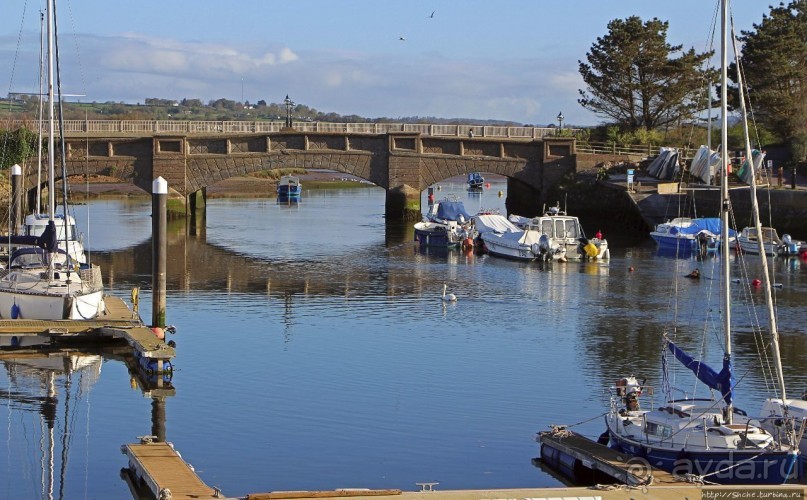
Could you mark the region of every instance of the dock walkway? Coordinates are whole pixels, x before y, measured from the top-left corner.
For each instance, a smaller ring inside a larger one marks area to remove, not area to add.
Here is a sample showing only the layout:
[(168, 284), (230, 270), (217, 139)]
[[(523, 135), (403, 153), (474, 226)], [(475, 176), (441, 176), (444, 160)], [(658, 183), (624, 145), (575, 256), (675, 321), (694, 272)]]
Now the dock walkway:
[(81, 340), (124, 339), (134, 350), (141, 357), (153, 360), (157, 372), (162, 372), (163, 363), (175, 357), (175, 349), (156, 336), (142, 321), (136, 312), (131, 310), (121, 298), (108, 295), (104, 299), (106, 308), (104, 313), (91, 320), (40, 320), (18, 319), (0, 319), (0, 345), (11, 348), (18, 353), (24, 350), (28, 344), (33, 349), (52, 343), (68, 340), (74, 341)]
[(191, 468), (168, 443), (160, 442), (152, 442), (145, 438), (141, 443), (124, 445), (121, 450), (129, 459), (129, 471), (140, 487), (144, 486), (158, 499), (180, 500), (185, 499), (207, 499), (222, 498), (217, 489), (207, 486)]
[(584, 467), (602, 472), (623, 484), (633, 487), (637, 487), (653, 485), (679, 485), (683, 483), (665, 471), (652, 467), (645, 461), (641, 461), (625, 456), (616, 450), (573, 432), (563, 429), (554, 432), (550, 431), (539, 433), (538, 440), (542, 446), (549, 446), (581, 462)]

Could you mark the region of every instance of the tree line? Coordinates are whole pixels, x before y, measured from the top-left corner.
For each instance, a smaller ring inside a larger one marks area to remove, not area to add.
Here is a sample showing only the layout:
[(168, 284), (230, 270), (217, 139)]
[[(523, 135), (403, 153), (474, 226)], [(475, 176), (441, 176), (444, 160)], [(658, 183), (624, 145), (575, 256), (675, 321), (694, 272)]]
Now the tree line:
[[(719, 95), (717, 70), (707, 65), (715, 51), (699, 53), (692, 49), (684, 50), (682, 45), (672, 45), (667, 42), (669, 23), (655, 18), (644, 22), (637, 16), (613, 20), (607, 24), (608, 33), (597, 39), (583, 61), (579, 61), (579, 71), (587, 88), (579, 90), (579, 104), (608, 121), (604, 131), (614, 141), (620, 136), (643, 137), (645, 141), (656, 140), (671, 128), (681, 130), (682, 125), (691, 125), (704, 138), (703, 125), (698, 123), (698, 116), (709, 107), (705, 86), (714, 86), (713, 95)], [(772, 7), (751, 30), (742, 31), (738, 39), (742, 45), (740, 62), (746, 90), (753, 114), (748, 121), (757, 124), (759, 133), (756, 139), (756, 148), (777, 142), (787, 147), (793, 164), (807, 162), (807, 1), (792, 0)], [(739, 89), (737, 85), (737, 63), (732, 63), (730, 73), (734, 85), (729, 87), (729, 108), (735, 111), (739, 110)], [(721, 103), (714, 98), (712, 105), (717, 108)]]

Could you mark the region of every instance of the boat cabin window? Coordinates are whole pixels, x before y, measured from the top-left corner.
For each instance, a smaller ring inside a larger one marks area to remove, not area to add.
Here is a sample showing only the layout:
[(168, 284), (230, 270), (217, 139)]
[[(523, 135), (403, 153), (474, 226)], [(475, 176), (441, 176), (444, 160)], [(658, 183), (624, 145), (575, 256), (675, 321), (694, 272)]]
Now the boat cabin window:
[(668, 438), (672, 436), (672, 427), (667, 425), (647, 421), (645, 429), (646, 434), (658, 436), (662, 438)]
[(565, 223), (565, 237), (570, 238), (578, 238), (580, 235), (578, 231), (578, 226), (575, 220), (566, 220)]
[(540, 229), (541, 233), (546, 235), (550, 237), (554, 237), (553, 226), (553, 222), (550, 218), (550, 220), (545, 220), (541, 221), (541, 227)]
[[(57, 224), (56, 226), (57, 232), (57, 240), (75, 240), (76, 229), (75, 225), (67, 225), (67, 236), (65, 236), (65, 226)], [(43, 224), (35, 224), (27, 226), (27, 235), (32, 236), (41, 236), (47, 227), (47, 221)]]

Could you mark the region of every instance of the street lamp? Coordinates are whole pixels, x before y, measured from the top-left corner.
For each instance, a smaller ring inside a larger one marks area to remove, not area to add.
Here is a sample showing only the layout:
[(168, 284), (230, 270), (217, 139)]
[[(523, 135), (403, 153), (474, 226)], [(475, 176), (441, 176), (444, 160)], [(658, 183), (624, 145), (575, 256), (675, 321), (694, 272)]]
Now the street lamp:
[(557, 119), (559, 123), (559, 130), (562, 132), (564, 116), (563, 116), (562, 112), (559, 112), (557, 116)]
[(286, 128), (292, 128), (292, 116), (291, 112), (292, 108), (295, 104), (289, 97), (287, 93), (284, 101), (287, 110), (286, 123)]

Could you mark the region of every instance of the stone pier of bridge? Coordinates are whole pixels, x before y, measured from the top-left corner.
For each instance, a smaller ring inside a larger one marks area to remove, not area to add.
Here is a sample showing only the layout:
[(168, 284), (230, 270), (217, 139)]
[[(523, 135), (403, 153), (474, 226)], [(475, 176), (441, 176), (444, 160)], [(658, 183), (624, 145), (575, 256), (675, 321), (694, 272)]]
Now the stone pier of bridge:
[[(176, 198), (182, 201), (187, 210), (204, 203), (205, 188), (231, 177), (242, 176), (259, 171), (285, 168), (324, 169), (350, 174), (386, 189), (386, 216), (391, 219), (419, 220), (421, 216), (421, 193), (428, 187), (449, 178), (475, 172), (498, 174), (508, 178), (507, 211), (537, 215), (547, 201), (547, 194), (565, 177), (575, 172), (577, 163), (574, 137), (510, 138), (424, 136), (416, 132), (394, 132), (379, 134), (302, 132), (288, 129), (279, 132), (256, 134), (159, 134), (147, 136), (66, 137), (68, 172), (108, 175), (130, 182), (149, 193), (153, 179), (162, 175)], [(24, 179), (28, 190), (35, 191), (36, 172)]]

